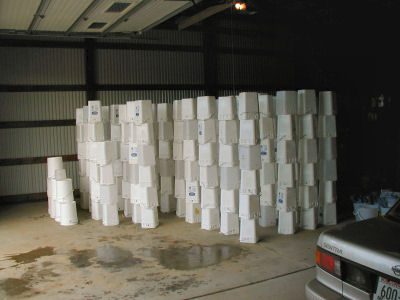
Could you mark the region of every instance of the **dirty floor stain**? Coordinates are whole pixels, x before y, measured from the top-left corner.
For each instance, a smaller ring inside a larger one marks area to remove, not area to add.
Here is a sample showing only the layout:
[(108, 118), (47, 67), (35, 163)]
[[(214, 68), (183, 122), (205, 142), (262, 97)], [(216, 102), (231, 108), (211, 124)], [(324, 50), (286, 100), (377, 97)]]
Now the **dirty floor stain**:
[(242, 250), (241, 248), (234, 246), (217, 244), (210, 246), (195, 246), (184, 248), (180, 248), (172, 247), (164, 249), (157, 249), (145, 250), (144, 254), (156, 258), (161, 265), (169, 269), (184, 270), (191, 270), (211, 266), (241, 254)]
[(72, 250), (72, 253), (69, 258), (71, 263), (76, 267), (79, 268), (83, 268), (92, 265), (92, 261), (91, 263), (90, 260), (95, 255), (95, 251), (90, 249), (85, 249), (83, 250)]
[(8, 279), (1, 280), (0, 283), (0, 288), (3, 292), (4, 291), (7, 296), (17, 296), (31, 291), (32, 290), (28, 287), (29, 283), (29, 282), (25, 280), (14, 278), (6, 278)]
[(45, 256), (51, 256), (55, 254), (54, 248), (52, 247), (41, 247), (31, 251), (15, 255), (8, 255), (7, 258), (8, 259), (14, 260), (17, 264), (25, 264), (34, 262), (39, 258)]

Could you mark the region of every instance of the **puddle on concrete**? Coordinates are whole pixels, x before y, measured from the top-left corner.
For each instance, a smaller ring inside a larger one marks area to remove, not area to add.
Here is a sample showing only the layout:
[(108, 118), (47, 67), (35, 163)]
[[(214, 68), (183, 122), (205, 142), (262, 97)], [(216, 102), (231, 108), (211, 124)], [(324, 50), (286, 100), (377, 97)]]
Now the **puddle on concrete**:
[(75, 267), (80, 268), (88, 267), (88, 266), (92, 265), (92, 262), (88, 261), (95, 255), (95, 251), (93, 250), (86, 249), (84, 250), (72, 250), (72, 255), (69, 257), (70, 261)]
[(69, 258), (71, 263), (78, 268), (83, 268), (88, 267), (95, 263), (96, 263), (105, 268), (109, 268), (118, 269), (123, 268), (130, 267), (142, 262), (142, 260), (133, 256), (131, 252), (127, 250), (115, 246), (109, 245), (105, 245), (96, 249), (72, 250)]
[(0, 289), (8, 296), (17, 296), (31, 291), (31, 287), (28, 287), (29, 282), (25, 280), (14, 278), (6, 278), (8, 279), (1, 280), (0, 283)]
[(54, 248), (52, 247), (41, 247), (39, 248), (38, 248), (28, 252), (15, 255), (9, 255), (8, 254), (7, 259), (15, 260), (14, 261), (19, 264), (24, 264), (31, 263), (35, 261), (39, 258), (45, 256), (51, 256), (55, 254)]
[(157, 259), (161, 265), (169, 269), (184, 270), (191, 270), (206, 267), (217, 264), (240, 254), (241, 254), (241, 248), (234, 246), (217, 244), (210, 246), (196, 246), (181, 248), (172, 247), (164, 249), (157, 249), (145, 250), (145, 255), (153, 257)]
[(133, 257), (132, 253), (130, 251), (117, 247), (110, 245), (106, 245), (96, 249), (96, 259), (97, 263), (106, 268), (121, 268), (130, 267), (142, 262), (142, 260), (138, 258)]

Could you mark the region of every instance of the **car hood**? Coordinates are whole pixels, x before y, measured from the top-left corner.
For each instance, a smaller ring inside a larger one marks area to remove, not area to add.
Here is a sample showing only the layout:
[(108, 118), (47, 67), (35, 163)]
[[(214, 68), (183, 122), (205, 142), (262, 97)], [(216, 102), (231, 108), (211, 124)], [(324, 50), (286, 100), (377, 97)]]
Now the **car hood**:
[(396, 271), (400, 268), (400, 223), (391, 220), (385, 217), (380, 217), (358, 222), (352, 222), (339, 225), (322, 233), (319, 238), (317, 245), (326, 250), (351, 261), (355, 262), (396, 278), (400, 278), (400, 274)]

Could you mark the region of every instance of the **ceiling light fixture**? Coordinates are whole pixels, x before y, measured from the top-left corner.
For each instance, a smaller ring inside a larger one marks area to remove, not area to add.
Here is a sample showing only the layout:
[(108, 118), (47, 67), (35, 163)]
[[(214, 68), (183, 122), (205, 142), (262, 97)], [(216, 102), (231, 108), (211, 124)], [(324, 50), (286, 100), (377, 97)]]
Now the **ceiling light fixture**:
[(246, 10), (246, 8), (247, 8), (245, 3), (243, 2), (236, 2), (235, 5), (235, 9), (238, 10)]

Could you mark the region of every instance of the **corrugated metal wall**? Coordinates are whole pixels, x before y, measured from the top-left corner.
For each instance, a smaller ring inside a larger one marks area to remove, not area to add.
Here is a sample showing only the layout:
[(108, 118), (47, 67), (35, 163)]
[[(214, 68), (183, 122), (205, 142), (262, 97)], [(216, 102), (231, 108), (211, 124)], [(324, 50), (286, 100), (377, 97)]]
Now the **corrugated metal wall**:
[(97, 80), (99, 84), (190, 84), (202, 84), (204, 80), (202, 53), (192, 52), (160, 51), (128, 50), (103, 49), (97, 51), (97, 65), (98, 69)]
[[(94, 85), (103, 86), (97, 93), (97, 97), (106, 105), (124, 103), (129, 100), (150, 99), (156, 103), (163, 102), (171, 102), (176, 99), (205, 95), (206, 86), (205, 51), (203, 43), (204, 33), (191, 31), (152, 30), (141, 36), (128, 40), (104, 39), (98, 49), (94, 43), (95, 64)], [(248, 86), (248, 91), (260, 86), (266, 87), (288, 85), (294, 81), (294, 63), (289, 59), (268, 54), (282, 41), (271, 38), (260, 40), (257, 36), (243, 34), (243, 30), (255, 30), (257, 25), (232, 24), (234, 28), (242, 29), (242, 34), (227, 30), (215, 34), (215, 48), (210, 51), (216, 58), (216, 82), (210, 83), (215, 85), (220, 95), (231, 95), (240, 91), (236, 86)], [(80, 86), (79, 91), (86, 85), (85, 50), (82, 40), (72, 40), (77, 44), (82, 43), (78, 48), (58, 46), (54, 48), (46, 47), (0, 47), (0, 86), (10, 85), (41, 86), (61, 85), (73, 87)], [(0, 92), (0, 123), (52, 120), (69, 120), (74, 119), (75, 108), (83, 106), (86, 102), (86, 91), (50, 92), (20, 92), (17, 87), (14, 92)], [(11, 128), (3, 126), (0, 130), (0, 161), (24, 158), (34, 158), (55, 155), (70, 155), (76, 153), (74, 126), (36, 127), (31, 125), (24, 128)], [(15, 165), (3, 164), (0, 168), (0, 196), (45, 192), (46, 178), (46, 164), (37, 164)], [(74, 178), (74, 187), (77, 188), (77, 162), (65, 162), (68, 174)], [(230, 29), (230, 21), (222, 20), (218, 26)], [(107, 91), (104, 86), (114, 86), (118, 87)], [(37, 41), (46, 41), (46, 38), (38, 37)], [(132, 44), (131, 50), (126, 44)], [(55, 38), (57, 42), (63, 41)]]
[[(85, 92), (72, 91), (68, 92), (0, 92), (0, 122), (7, 122), (8, 126), (0, 129), (0, 160), (4, 160), (24, 158), (33, 158), (76, 153), (75, 138), (75, 130), (73, 126), (39, 127), (19, 125), (21, 121), (71, 120), (75, 118), (75, 108), (86, 103)], [(0, 85), (81, 85), (85, 83), (84, 57), (84, 49), (8, 47), (0, 47)], [(0, 196), (37, 193), (46, 191), (46, 164), (4, 165), (0, 167)], [(74, 177), (74, 187), (77, 188), (77, 162), (65, 162), (69, 176)]]

